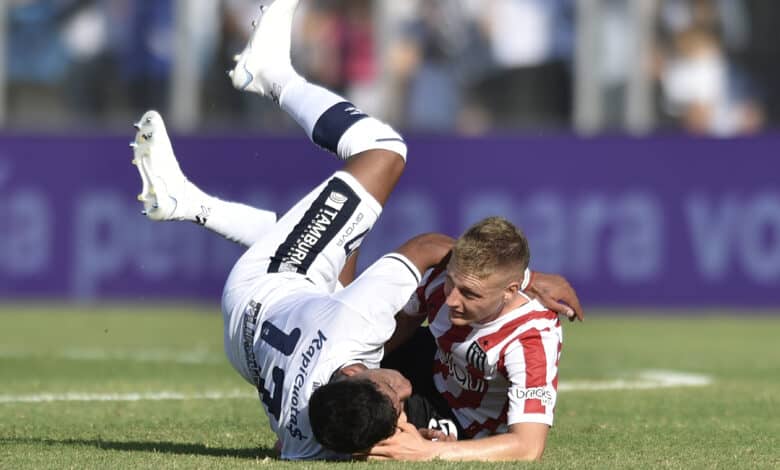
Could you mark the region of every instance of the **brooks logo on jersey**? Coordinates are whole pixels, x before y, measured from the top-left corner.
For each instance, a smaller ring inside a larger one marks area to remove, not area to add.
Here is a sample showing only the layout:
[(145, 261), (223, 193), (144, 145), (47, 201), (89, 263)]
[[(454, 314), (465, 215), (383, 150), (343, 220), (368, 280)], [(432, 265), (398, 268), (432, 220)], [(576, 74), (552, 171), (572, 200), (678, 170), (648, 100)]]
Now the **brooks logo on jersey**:
[(543, 405), (550, 406), (554, 404), (553, 392), (546, 387), (535, 387), (533, 388), (518, 388), (514, 389), (515, 396), (520, 400), (524, 400), (537, 399), (541, 401)]

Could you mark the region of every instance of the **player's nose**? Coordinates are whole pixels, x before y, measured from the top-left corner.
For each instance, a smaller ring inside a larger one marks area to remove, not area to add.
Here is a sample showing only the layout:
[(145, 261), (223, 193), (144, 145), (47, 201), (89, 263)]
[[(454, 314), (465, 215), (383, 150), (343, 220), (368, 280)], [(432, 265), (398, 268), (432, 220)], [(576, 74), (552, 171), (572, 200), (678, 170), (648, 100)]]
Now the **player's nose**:
[(457, 289), (453, 288), (447, 295), (445, 301), (448, 307), (452, 310), (457, 310), (455, 311), (461, 310), (462, 304), (462, 298), (459, 294)]

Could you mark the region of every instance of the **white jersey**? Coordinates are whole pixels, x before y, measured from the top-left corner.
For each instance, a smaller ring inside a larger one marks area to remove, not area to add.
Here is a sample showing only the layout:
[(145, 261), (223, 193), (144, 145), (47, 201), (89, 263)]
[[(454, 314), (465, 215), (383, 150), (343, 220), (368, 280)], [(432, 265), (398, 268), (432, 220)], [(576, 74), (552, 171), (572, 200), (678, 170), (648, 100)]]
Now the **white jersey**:
[(394, 314), (401, 309), (419, 283), (420, 275), (415, 266), (401, 254), (388, 254), (376, 262), (346, 288), (339, 288), (337, 277), (346, 257), (356, 247), (378, 216), (380, 206), (347, 173), (337, 173), (335, 177), (314, 190), (279, 221), (280, 230), (273, 234), (274, 239), (261, 241), (248, 250), (230, 274), (223, 297), (223, 311), (225, 319), (225, 351), (232, 365), (250, 383), (256, 387), (272, 428), (282, 445), (282, 457), (286, 459), (326, 459), (343, 457), (323, 449), (313, 436), (308, 415), (309, 398), (316, 388), (329, 382), (334, 373), (346, 364), (361, 363), (370, 368), (377, 368), (383, 356), (383, 346), (395, 329)]
[(489, 323), (454, 326), (450, 321), (444, 293), (445, 269), (439, 268), (428, 272), (425, 279), (404, 309), (410, 315), (427, 315), (430, 330), (438, 345), (433, 367), (433, 378), (436, 388), (443, 396), (468, 437), (481, 437), (507, 431), (509, 425), (526, 422), (553, 424), (553, 413), (557, 397), (558, 367), (562, 343), (562, 330), (557, 314), (548, 310), (537, 301), (529, 299), (527, 303)]

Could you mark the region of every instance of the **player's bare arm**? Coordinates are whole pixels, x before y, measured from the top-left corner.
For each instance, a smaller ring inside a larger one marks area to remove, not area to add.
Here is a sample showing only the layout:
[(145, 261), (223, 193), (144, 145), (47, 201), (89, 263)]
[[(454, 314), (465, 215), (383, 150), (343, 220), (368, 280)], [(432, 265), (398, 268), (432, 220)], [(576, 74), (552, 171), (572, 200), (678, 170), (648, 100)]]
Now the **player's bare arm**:
[(534, 423), (523, 423), (512, 425), (507, 433), (474, 440), (458, 441), (432, 441), (425, 439), (415, 427), (409, 423), (400, 423), (397, 431), (392, 437), (376, 445), (369, 453), (369, 459), (380, 460), (397, 460), (420, 461), (438, 459), (460, 461), (527, 461), (540, 460), (543, 453), (549, 428), (546, 424)]
[(550, 310), (560, 314), (564, 314), (572, 321), (576, 319), (580, 321), (584, 321), (584, 312), (575, 291), (568, 281), (562, 276), (555, 274), (550, 274), (539, 272), (533, 272), (530, 283), (525, 292), (534, 297), (538, 298), (541, 303)]
[(446, 235), (438, 233), (426, 233), (414, 237), (403, 244), (395, 251), (407, 257), (418, 269), (422, 273), (436, 265), (450, 252), (454, 243), (454, 239)]
[(420, 327), (425, 319), (425, 316), (414, 316), (408, 315), (400, 311), (396, 316), (396, 327), (392, 337), (385, 343), (385, 354), (389, 354), (410, 339), (416, 330), (416, 329)]
[[(446, 235), (434, 233), (428, 233), (414, 237), (402, 245), (397, 251), (406, 256), (417, 266), (420, 272), (424, 272), (438, 264), (449, 254), (454, 243), (454, 239)], [(412, 316), (399, 313), (396, 317), (396, 328), (394, 334), (385, 345), (385, 352), (388, 353), (407, 341), (424, 320), (425, 316)]]

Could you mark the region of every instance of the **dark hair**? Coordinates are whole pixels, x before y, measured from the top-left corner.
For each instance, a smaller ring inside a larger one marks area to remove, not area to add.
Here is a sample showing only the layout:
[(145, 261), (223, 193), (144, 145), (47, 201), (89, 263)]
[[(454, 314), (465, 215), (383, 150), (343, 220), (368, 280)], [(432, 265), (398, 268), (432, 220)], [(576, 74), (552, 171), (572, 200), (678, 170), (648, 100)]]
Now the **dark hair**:
[(314, 436), (321, 445), (330, 450), (342, 453), (351, 453), (368, 450), (378, 442), (394, 434), (398, 416), (395, 408), (389, 397), (379, 391), (374, 383), (366, 379), (356, 379), (328, 383), (315, 390), (310, 399), (308, 413)]

